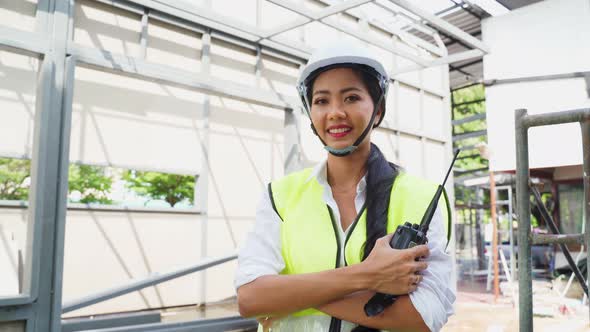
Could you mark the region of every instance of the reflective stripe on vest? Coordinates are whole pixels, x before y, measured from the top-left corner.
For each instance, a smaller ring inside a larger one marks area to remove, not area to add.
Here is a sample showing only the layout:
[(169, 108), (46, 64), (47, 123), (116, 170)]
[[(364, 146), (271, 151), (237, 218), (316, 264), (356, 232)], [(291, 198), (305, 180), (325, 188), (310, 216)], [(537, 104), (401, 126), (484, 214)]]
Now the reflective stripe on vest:
[[(323, 188), (311, 174), (313, 169), (309, 168), (289, 175), (271, 183), (269, 189), (273, 206), (282, 220), (280, 233), (282, 251), (285, 267), (281, 274), (299, 274), (323, 271), (339, 267), (340, 245), (344, 245), (345, 261), (346, 266), (362, 262), (363, 250), (366, 239), (366, 210), (362, 210), (360, 215), (351, 226), (346, 239), (339, 239), (338, 228), (329, 208), (323, 198)], [(419, 223), (437, 188), (436, 184), (401, 171), (396, 178), (392, 188), (388, 215), (387, 234), (395, 231), (396, 227), (404, 222)], [(308, 315), (326, 315), (316, 309), (306, 309), (293, 314), (296, 317)], [(448, 206), (443, 195), (439, 204), (443, 209), (446, 219), (449, 215)]]

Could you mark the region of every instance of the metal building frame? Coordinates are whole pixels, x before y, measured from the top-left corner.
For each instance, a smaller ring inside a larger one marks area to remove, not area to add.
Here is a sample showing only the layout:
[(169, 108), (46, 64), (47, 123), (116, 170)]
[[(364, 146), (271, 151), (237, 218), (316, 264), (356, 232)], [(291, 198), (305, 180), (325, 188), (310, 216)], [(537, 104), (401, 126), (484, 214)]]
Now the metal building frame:
[[(259, 59), (263, 53), (301, 66), (309, 58), (310, 49), (304, 45), (277, 37), (276, 35), (313, 21), (317, 21), (413, 61), (417, 66), (392, 73), (394, 77), (402, 72), (479, 56), (489, 50), (482, 43), (466, 33), (404, 0), (389, 1), (410, 11), (439, 29), (470, 45), (476, 49), (449, 57), (437, 34), (431, 33), (439, 43), (435, 46), (405, 32), (366, 22), (392, 35), (392, 43), (387, 45), (364, 32), (352, 31), (329, 17), (341, 13), (353, 16), (348, 10), (369, 2), (391, 9), (375, 0), (350, 0), (331, 5), (326, 1), (319, 1), (328, 6), (316, 13), (282, 0), (268, 0), (274, 3), (306, 17), (305, 21), (296, 20), (278, 28), (267, 31), (252, 27), (214, 13), (209, 9), (176, 0), (94, 0), (141, 15), (141, 56), (135, 58), (82, 46), (73, 42), (74, 18), (74, 0), (38, 0), (35, 32), (27, 32), (0, 25), (0, 49), (40, 59), (36, 100), (31, 181), (23, 290), (20, 295), (0, 297), (0, 322), (25, 321), (27, 332), (60, 331), (62, 327), (61, 316), (63, 312), (94, 303), (234, 259), (233, 255), (210, 261), (206, 260), (194, 266), (159, 277), (146, 280), (69, 304), (62, 308), (62, 286), (70, 131), (75, 72), (77, 65), (122, 75), (194, 89), (205, 94), (230, 98), (285, 111), (286, 151), (299, 151), (293, 110), (300, 108), (300, 101), (291, 97), (217, 79), (209, 75), (209, 54), (211, 38), (216, 38), (256, 51)], [(151, 18), (201, 33), (203, 37), (202, 73), (190, 75), (178, 69), (145, 61), (147, 42), (147, 24)], [(403, 35), (405, 40), (441, 57), (432, 61), (409, 53), (396, 46), (396, 35)], [(409, 132), (394, 128), (383, 128), (397, 135), (402, 134), (447, 145), (447, 151), (452, 150), (451, 143), (440, 137), (431, 137), (421, 132)], [(195, 329), (197, 322), (179, 324), (156, 324), (149, 329), (155, 331)], [(209, 106), (208, 97), (204, 101), (205, 110), (204, 139), (201, 147), (206, 158), (209, 147), (207, 138)], [(239, 326), (241, 322), (226, 320), (206, 323), (217, 329)], [(431, 91), (419, 86), (420, 94), (431, 93), (448, 102), (448, 97), (437, 91)], [(206, 198), (203, 198), (205, 223), (202, 227), (207, 228)], [(405, 83), (412, 85), (396, 77), (395, 84)], [(207, 179), (207, 166), (201, 178)]]
[[(531, 245), (539, 243), (583, 243), (587, 249), (590, 241), (590, 109), (583, 109), (534, 115), (527, 115), (527, 109), (518, 109), (515, 113), (516, 151), (517, 199), (518, 223), (519, 227), (518, 238), (518, 259), (519, 295), (519, 327), (521, 332), (528, 332), (533, 331), (532, 274), (531, 255)], [(583, 161), (584, 205), (585, 230), (583, 234), (546, 235), (539, 234), (531, 234), (530, 209), (528, 136), (528, 128), (567, 123), (578, 122), (581, 128)], [(587, 286), (590, 274), (590, 269), (585, 279)], [(587, 263), (590, 263), (590, 254), (587, 258)]]

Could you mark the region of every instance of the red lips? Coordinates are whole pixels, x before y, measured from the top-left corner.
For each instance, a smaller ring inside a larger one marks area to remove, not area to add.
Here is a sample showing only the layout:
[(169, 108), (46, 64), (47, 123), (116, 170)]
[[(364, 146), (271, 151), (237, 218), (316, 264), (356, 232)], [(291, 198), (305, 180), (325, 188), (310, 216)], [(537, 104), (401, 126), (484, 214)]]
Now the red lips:
[(350, 133), (352, 129), (353, 128), (347, 125), (334, 125), (336, 126), (332, 126), (328, 127), (327, 132), (331, 137), (338, 138), (344, 137)]

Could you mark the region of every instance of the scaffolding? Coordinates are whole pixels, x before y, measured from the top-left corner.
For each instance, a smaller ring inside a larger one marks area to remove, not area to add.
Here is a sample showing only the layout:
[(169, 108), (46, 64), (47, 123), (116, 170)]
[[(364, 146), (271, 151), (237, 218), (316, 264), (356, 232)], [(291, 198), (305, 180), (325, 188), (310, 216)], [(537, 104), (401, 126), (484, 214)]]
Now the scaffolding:
[[(519, 328), (521, 332), (528, 332), (533, 331), (532, 271), (531, 258), (531, 248), (532, 244), (549, 243), (555, 244), (582, 243), (587, 249), (590, 241), (590, 109), (582, 109), (542, 114), (528, 115), (526, 109), (519, 109), (515, 112), (516, 146), (517, 203), (518, 215), (518, 241), (519, 245), (518, 252), (519, 306)], [(528, 128), (567, 123), (578, 122), (581, 128), (583, 160), (584, 208), (585, 232), (582, 234), (555, 234), (551, 235), (537, 234), (531, 234), (529, 175)], [(587, 288), (590, 273), (590, 269), (585, 282)], [(587, 262), (590, 263), (590, 255), (587, 255)]]

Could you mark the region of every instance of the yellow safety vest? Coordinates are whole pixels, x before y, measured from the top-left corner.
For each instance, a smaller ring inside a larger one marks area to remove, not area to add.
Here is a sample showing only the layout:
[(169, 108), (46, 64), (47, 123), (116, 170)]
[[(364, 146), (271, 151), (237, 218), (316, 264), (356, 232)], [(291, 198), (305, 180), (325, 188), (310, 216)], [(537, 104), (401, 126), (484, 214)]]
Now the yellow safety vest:
[[(323, 188), (311, 174), (312, 169), (308, 168), (291, 174), (269, 184), (269, 191), (273, 207), (282, 220), (280, 233), (282, 251), (285, 267), (280, 274), (297, 274), (317, 272), (336, 268), (340, 266), (341, 245), (344, 246), (344, 260), (346, 266), (362, 262), (363, 251), (366, 240), (366, 210), (364, 206), (352, 223), (345, 239), (339, 239), (338, 227), (330, 209), (323, 199)], [(387, 233), (391, 233), (404, 222), (419, 223), (437, 188), (437, 184), (401, 171), (395, 179), (391, 192), (388, 214)], [(327, 315), (315, 309), (311, 308), (292, 314), (293, 318), (314, 315), (326, 316)], [(439, 206), (447, 206), (443, 210), (448, 222), (446, 226), (449, 235), (450, 210), (446, 194), (440, 198)]]

